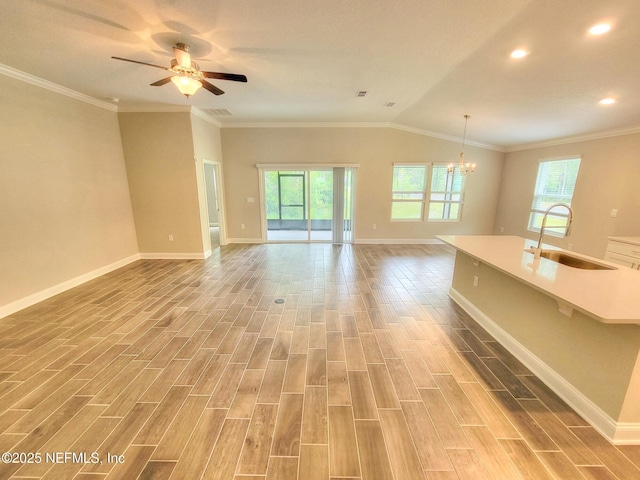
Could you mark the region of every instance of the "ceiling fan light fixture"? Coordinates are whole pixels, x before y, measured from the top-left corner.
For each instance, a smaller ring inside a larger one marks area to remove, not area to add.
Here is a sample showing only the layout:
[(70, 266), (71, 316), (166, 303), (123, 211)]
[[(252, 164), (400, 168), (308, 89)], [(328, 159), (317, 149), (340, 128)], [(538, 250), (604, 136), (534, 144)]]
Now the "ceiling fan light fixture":
[(223, 90), (205, 80), (209, 78), (247, 83), (247, 79), (245, 75), (218, 72), (201, 71), (197, 63), (192, 61), (189, 53), (189, 45), (178, 43), (174, 49), (175, 58), (171, 60), (170, 68), (121, 57), (112, 56), (113, 59), (152, 67), (164, 70), (170, 72), (171, 76), (163, 78), (150, 84), (150, 86), (158, 87), (166, 84), (172, 81), (181, 93), (188, 97), (196, 92), (199, 88), (203, 87), (211, 93), (215, 95), (220, 95), (225, 94)]
[(202, 87), (201, 82), (195, 79), (188, 76), (174, 76), (170, 79), (176, 86), (181, 93), (188, 97), (189, 96), (194, 94), (198, 89)]

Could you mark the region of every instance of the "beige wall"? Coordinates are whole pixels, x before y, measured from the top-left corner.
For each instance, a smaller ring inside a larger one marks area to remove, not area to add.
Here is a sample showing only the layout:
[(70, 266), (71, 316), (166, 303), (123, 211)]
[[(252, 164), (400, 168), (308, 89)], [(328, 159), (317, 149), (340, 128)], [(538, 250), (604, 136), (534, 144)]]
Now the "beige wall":
[(0, 233), (0, 307), (6, 305), (122, 260), (137, 253), (136, 237), (116, 113), (48, 90), (0, 75)]
[[(190, 112), (171, 113), (146, 113), (119, 113), (119, 120), (137, 234), (139, 252), (145, 254), (204, 255), (204, 250), (200, 209), (200, 198), (196, 178), (202, 170), (194, 159), (194, 145)], [(173, 235), (173, 241), (169, 241), (169, 235)]]
[[(437, 234), (488, 234), (493, 232), (496, 205), (502, 166), (503, 153), (472, 147), (465, 148), (466, 157), (478, 164), (477, 172), (468, 178), (462, 222), (390, 222), (393, 163), (414, 163), (427, 162), (444, 163), (457, 160), (461, 144), (389, 128), (352, 128), (222, 128), (228, 234), (230, 238), (253, 240), (261, 238), (258, 170), (255, 165), (259, 163), (309, 163), (358, 164), (356, 197), (356, 239), (360, 241), (391, 240), (409, 240), (418, 241), (432, 239)], [(255, 198), (255, 203), (247, 203), (247, 197)], [(244, 231), (239, 227), (245, 223)]]
[[(565, 248), (571, 243), (575, 251), (600, 258), (604, 256), (608, 236), (640, 236), (640, 199), (638, 155), (640, 151), (640, 134), (625, 135), (510, 153), (506, 155), (500, 190), (500, 198), (495, 225), (495, 233), (499, 233), (502, 226), (505, 234), (513, 234), (534, 239), (538, 235), (526, 229), (534, 190), (539, 160), (574, 155), (583, 155), (572, 205), (575, 215), (572, 234), (567, 239), (545, 236), (546, 242)], [(611, 209), (618, 209), (618, 217), (610, 218)]]

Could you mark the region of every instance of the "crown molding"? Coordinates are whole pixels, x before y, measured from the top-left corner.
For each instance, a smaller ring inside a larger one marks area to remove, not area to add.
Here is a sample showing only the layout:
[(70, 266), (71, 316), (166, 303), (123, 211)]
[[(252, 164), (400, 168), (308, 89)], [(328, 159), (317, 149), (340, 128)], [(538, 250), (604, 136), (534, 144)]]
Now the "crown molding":
[(540, 148), (568, 144), (601, 139), (640, 133), (640, 125), (627, 127), (579, 135), (571, 136), (545, 141), (537, 142), (509, 147), (505, 148), (505, 152), (508, 153)]
[(10, 77), (23, 82), (84, 102), (113, 112), (117, 111), (117, 107), (112, 104), (78, 92), (54, 83), (13, 68), (0, 63), (0, 74)]
[(208, 113), (194, 106), (186, 105), (168, 105), (147, 104), (143, 105), (138, 105), (118, 106), (118, 113), (190, 113), (220, 128), (221, 123)]

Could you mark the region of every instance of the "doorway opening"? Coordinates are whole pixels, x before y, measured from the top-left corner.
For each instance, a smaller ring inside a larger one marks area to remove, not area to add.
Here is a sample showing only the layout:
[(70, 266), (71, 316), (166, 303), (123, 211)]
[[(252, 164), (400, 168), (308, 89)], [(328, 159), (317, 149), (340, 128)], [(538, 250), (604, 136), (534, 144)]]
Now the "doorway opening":
[(220, 194), (221, 186), (220, 165), (216, 162), (203, 160), (204, 178), (206, 196), (207, 212), (208, 228), (211, 245), (212, 250), (226, 243), (224, 232), (223, 210), (221, 207), (222, 199)]

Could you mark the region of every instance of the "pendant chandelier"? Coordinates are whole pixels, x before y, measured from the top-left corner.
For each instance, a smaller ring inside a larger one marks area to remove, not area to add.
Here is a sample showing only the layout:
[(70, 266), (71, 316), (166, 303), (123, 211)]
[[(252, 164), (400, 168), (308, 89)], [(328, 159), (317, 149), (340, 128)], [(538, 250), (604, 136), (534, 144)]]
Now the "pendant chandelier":
[(461, 152), (459, 156), (459, 161), (458, 165), (452, 163), (448, 165), (448, 173), (453, 173), (457, 165), (457, 167), (460, 175), (464, 176), (475, 171), (476, 163), (465, 163), (464, 153), (464, 149), (466, 138), (466, 132), (468, 119), (470, 118), (470, 115), (464, 114), (465, 122), (463, 137)]

